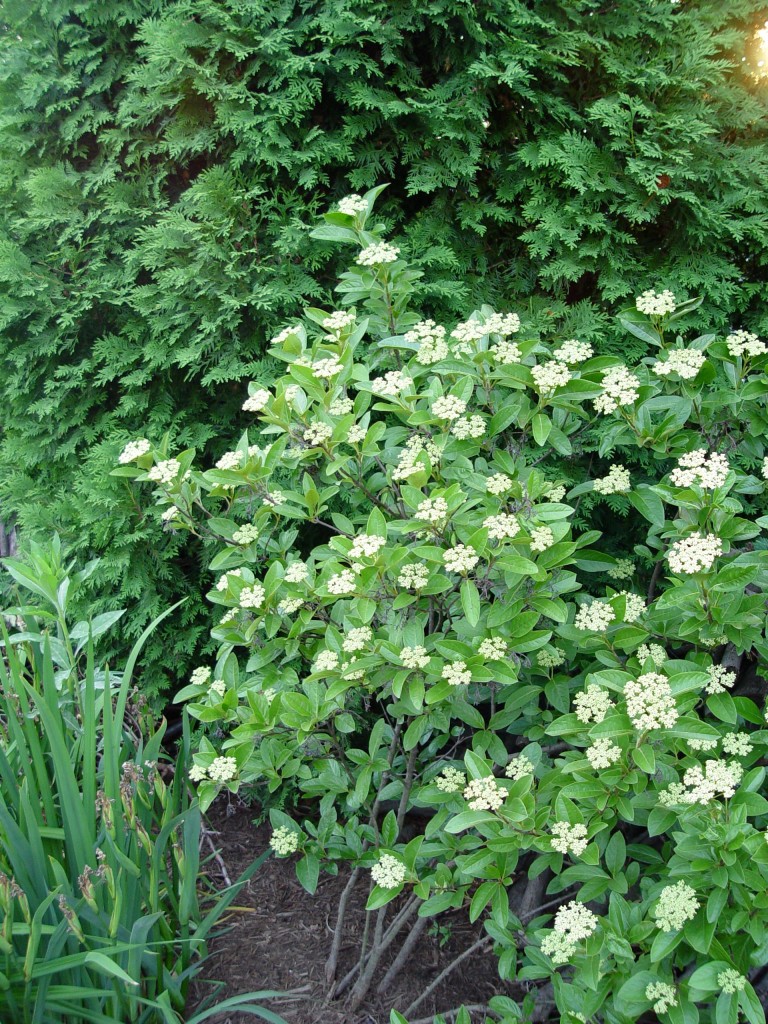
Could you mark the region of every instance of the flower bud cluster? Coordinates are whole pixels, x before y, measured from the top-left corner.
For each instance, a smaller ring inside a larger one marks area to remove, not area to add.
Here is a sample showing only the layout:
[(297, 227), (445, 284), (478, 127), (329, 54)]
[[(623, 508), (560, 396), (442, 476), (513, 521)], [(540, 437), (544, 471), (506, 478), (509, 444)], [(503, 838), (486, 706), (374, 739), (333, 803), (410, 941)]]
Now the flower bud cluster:
[(296, 852), (299, 846), (300, 834), (287, 826), (281, 826), (274, 830), (270, 839), (269, 844), (277, 856), (288, 856)]
[(470, 781), (464, 791), (464, 797), (471, 810), (485, 810), (496, 811), (502, 806), (507, 795), (507, 791), (498, 785), (494, 776), (490, 775), (484, 778)]
[(673, 293), (668, 289), (658, 293), (651, 289), (649, 289), (636, 298), (636, 307), (638, 311), (649, 316), (661, 316), (675, 312), (676, 307), (676, 299)]
[(499, 514), (486, 517), (483, 522), (483, 526), (487, 529), (489, 538), (500, 540), (514, 538), (521, 529), (517, 520), (514, 516), (507, 514)]
[(622, 365), (604, 371), (602, 383), (603, 393), (593, 400), (593, 406), (597, 412), (607, 415), (614, 412), (620, 407), (631, 405), (637, 400), (639, 394), (638, 389), (640, 385), (639, 379), (629, 371), (627, 367)]
[(371, 245), (362, 250), (358, 255), (356, 259), (356, 263), (361, 266), (379, 266), (395, 262), (400, 254), (400, 249), (388, 243), (380, 242)]
[(696, 377), (704, 364), (705, 360), (705, 355), (701, 350), (690, 348), (688, 349), (676, 349), (669, 351), (667, 361), (655, 361), (652, 368), (657, 375), (664, 376), (674, 373), (678, 374), (681, 379), (692, 379)]
[(551, 843), (552, 849), (563, 854), (571, 853), (575, 856), (580, 856), (588, 847), (587, 828), (582, 823), (571, 824), (566, 821), (558, 821), (553, 823), (550, 830), (552, 834)]
[(371, 875), (374, 882), (382, 888), (389, 889), (396, 888), (404, 882), (406, 877), (406, 867), (399, 859), (390, 854), (382, 854), (377, 862), (371, 869)]
[(576, 364), (587, 360), (593, 356), (593, 347), (589, 344), (572, 339), (565, 342), (557, 349), (553, 351), (552, 355), (555, 360), (568, 364)]
[(729, 352), (732, 356), (737, 357), (745, 355), (752, 357), (756, 357), (765, 354), (768, 348), (764, 342), (760, 340), (756, 334), (743, 330), (738, 330), (728, 335), (726, 339), (726, 344)]
[(670, 548), (667, 555), (667, 561), (672, 572), (683, 574), (693, 574), (710, 569), (718, 556), (722, 554), (722, 541), (713, 534), (704, 535), (697, 531), (675, 542)]
[(418, 323), (404, 335), (404, 341), (411, 343), (418, 343), (419, 347), (416, 356), (416, 360), (423, 365), (431, 365), (448, 357), (449, 353), (448, 345), (445, 339), (446, 332), (445, 328), (437, 324), (432, 320), (426, 320)]
[(680, 930), (688, 920), (692, 920), (700, 906), (694, 889), (682, 880), (675, 884), (665, 887), (661, 892), (656, 906), (653, 912), (657, 925), (662, 931), (666, 932)]
[(689, 487), (696, 484), (706, 489), (713, 489), (724, 484), (730, 468), (726, 457), (717, 453), (713, 453), (707, 457), (706, 449), (697, 449), (680, 457), (677, 468), (671, 471), (670, 478), (674, 485), (682, 487)]
[(642, 674), (637, 680), (631, 680), (625, 684), (624, 689), (628, 715), (636, 729), (642, 732), (663, 727), (671, 728), (680, 716), (666, 676), (653, 672)]
[(594, 491), (600, 494), (607, 495), (615, 493), (625, 493), (631, 489), (630, 472), (624, 467), (618, 464), (613, 464), (609, 472), (605, 477), (599, 478), (594, 481)]
[(601, 632), (606, 631), (616, 617), (614, 610), (606, 603), (596, 600), (580, 605), (574, 621), (574, 626), (579, 630)]
[(572, 375), (566, 363), (553, 360), (530, 368), (536, 389), (544, 396), (552, 395), (558, 387), (564, 386), (572, 379)]
[(609, 692), (594, 684), (588, 684), (586, 691), (577, 694), (574, 698), (574, 708), (577, 719), (585, 724), (602, 722), (608, 713), (615, 705), (610, 696)]
[(123, 450), (118, 458), (119, 464), (126, 464), (134, 461), (145, 454), (150, 451), (150, 442), (146, 439), (138, 439), (128, 443)]
[(646, 987), (645, 994), (646, 999), (653, 1003), (653, 1010), (657, 1015), (665, 1013), (671, 1007), (677, 1006), (676, 990), (674, 986), (663, 982), (652, 982)]
[(464, 773), (452, 766), (447, 766), (442, 769), (441, 774), (436, 777), (434, 781), (439, 790), (449, 793), (458, 792), (464, 789), (466, 785), (466, 777)]

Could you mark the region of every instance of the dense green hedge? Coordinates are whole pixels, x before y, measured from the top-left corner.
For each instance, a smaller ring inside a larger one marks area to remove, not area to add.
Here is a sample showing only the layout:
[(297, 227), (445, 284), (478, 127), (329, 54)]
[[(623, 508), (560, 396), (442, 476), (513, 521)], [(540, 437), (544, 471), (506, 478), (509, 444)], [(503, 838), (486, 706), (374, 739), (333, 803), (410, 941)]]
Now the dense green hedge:
[[(425, 266), (423, 306), (442, 318), (484, 302), (564, 318), (564, 330), (614, 349), (619, 343), (600, 310), (662, 280), (679, 295), (704, 294), (710, 323), (727, 327), (727, 310), (743, 312), (738, 326), (766, 329), (766, 84), (757, 77), (753, 33), (768, 12), (757, 0), (671, 3), (647, 0), (547, 2), (415, 0), (126, 0), (3, 3), (0, 72), (0, 355), (0, 499), (5, 516), (16, 513), (26, 534), (55, 527), (80, 554), (108, 552), (92, 584), (117, 583), (115, 604), (139, 600), (125, 631), (131, 636), (199, 576), (199, 550), (166, 536), (139, 512), (127, 488), (105, 476), (123, 442), (138, 433), (156, 439), (169, 429), (180, 446), (199, 446), (232, 430), (244, 376), (271, 379), (261, 357), (270, 334), (339, 270), (325, 243), (309, 241), (307, 226), (332, 198), (389, 180), (381, 212), (406, 252)], [(209, 628), (192, 601), (148, 652), (158, 667), (157, 685), (181, 667)]]

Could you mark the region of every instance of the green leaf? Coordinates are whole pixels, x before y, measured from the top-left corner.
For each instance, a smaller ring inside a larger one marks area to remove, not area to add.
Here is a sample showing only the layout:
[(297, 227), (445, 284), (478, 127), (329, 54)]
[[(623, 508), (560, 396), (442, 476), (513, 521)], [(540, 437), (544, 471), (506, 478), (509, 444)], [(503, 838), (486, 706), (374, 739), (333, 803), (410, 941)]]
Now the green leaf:
[(461, 589), (461, 601), (463, 610), (469, 624), (474, 627), (479, 622), (481, 605), (480, 596), (476, 586), (471, 580), (466, 579), (462, 582)]

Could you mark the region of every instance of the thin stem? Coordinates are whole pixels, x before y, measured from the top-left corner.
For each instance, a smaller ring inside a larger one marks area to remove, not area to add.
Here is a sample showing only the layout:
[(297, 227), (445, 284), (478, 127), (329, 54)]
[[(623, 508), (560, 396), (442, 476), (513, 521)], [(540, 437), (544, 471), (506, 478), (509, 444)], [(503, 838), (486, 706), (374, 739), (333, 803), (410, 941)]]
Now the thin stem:
[(438, 988), (445, 978), (449, 975), (466, 959), (481, 949), (493, 942), (491, 935), (484, 935), (452, 961), (426, 989), (423, 993), (418, 996), (404, 1011), (404, 1016), (408, 1017), (423, 1002)]
[(417, 920), (400, 949), (395, 959), (388, 969), (376, 989), (377, 995), (383, 995), (394, 980), (408, 959), (414, 947), (419, 940), (429, 921), (428, 917), (422, 917)]

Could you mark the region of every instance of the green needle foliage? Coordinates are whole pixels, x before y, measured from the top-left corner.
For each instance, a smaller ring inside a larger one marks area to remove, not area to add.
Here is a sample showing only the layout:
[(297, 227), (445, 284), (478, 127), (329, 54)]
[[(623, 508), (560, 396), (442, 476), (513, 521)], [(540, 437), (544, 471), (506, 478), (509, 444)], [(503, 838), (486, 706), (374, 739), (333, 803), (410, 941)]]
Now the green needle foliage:
[[(403, 249), (424, 268), (422, 307), (441, 318), (489, 302), (509, 309), (512, 297), (608, 349), (620, 343), (599, 309), (662, 281), (679, 295), (702, 294), (709, 323), (722, 330), (735, 311), (750, 329), (760, 330), (764, 295), (768, 165), (766, 95), (753, 36), (766, 17), (765, 0), (572, 2), (361, 0), (44, 0), (4, 0), (0, 44), (0, 326), (0, 500), (4, 516), (17, 515), (25, 534), (56, 529), (79, 554), (106, 553), (92, 584), (114, 595), (114, 607), (132, 606), (123, 626), (128, 643), (179, 593), (197, 591), (202, 545), (159, 535), (106, 469), (127, 438), (172, 433), (174, 444), (202, 450), (233, 421), (241, 378), (271, 379), (263, 358), (267, 338), (309, 299), (320, 302), (341, 266), (325, 244), (309, 239), (307, 227), (329, 200), (391, 180), (381, 211)], [(211, 627), (199, 604), (190, 601), (148, 643), (158, 689), (188, 663)]]

